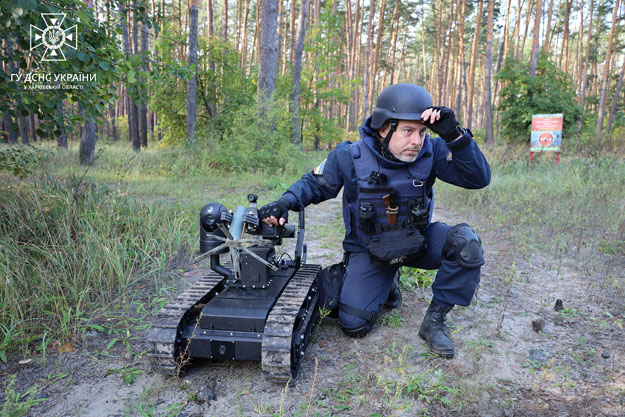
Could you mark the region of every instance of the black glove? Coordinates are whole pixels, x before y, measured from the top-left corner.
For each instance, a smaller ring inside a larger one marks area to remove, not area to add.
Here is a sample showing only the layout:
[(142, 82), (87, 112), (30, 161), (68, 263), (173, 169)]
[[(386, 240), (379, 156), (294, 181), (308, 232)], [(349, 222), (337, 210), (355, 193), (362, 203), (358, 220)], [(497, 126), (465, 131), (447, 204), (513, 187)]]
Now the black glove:
[(290, 208), (290, 202), (283, 198), (278, 200), (267, 204), (261, 207), (259, 211), (259, 218), (264, 219), (273, 216), (279, 221), (281, 218), (285, 219), (285, 224), (288, 219), (288, 212)]
[(458, 122), (452, 109), (442, 106), (433, 106), (432, 109), (440, 111), (440, 119), (432, 124), (428, 121), (424, 121), (424, 125), (436, 133), (447, 142), (453, 141), (466, 132), (460, 127)]

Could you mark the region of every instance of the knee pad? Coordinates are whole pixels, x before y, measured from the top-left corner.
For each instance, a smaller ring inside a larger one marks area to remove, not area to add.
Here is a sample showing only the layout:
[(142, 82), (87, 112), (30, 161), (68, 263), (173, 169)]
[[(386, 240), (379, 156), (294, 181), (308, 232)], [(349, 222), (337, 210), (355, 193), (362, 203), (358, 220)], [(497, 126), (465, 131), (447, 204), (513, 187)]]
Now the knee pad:
[(365, 324), (359, 327), (354, 328), (350, 328), (344, 327), (340, 322), (342, 331), (349, 337), (356, 338), (361, 338), (366, 336), (372, 329), (373, 323), (366, 322)]
[(346, 335), (350, 337), (364, 337), (370, 332), (378, 316), (378, 312), (370, 312), (356, 308), (352, 306), (341, 303), (339, 303), (339, 311), (356, 318), (352, 323), (344, 323), (343, 320), (339, 319), (339, 323), (341, 328)]
[(470, 226), (465, 223), (461, 223), (452, 227), (448, 232), (446, 241), (442, 250), (442, 255), (449, 260), (454, 261), (464, 268), (476, 268), (484, 264), (484, 256), (480, 238)]

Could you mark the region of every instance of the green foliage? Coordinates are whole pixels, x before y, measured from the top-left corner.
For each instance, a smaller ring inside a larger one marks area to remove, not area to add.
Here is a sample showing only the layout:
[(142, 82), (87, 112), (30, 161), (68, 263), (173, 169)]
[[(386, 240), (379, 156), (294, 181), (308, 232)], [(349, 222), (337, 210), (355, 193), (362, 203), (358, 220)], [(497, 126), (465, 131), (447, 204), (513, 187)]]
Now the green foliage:
[(4, 382), (4, 395), (2, 408), (0, 411), (0, 417), (19, 417), (26, 416), (31, 408), (35, 405), (48, 400), (44, 398), (37, 399), (33, 398), (38, 391), (38, 385), (29, 388), (26, 392), (22, 393), (17, 392), (15, 387), (16, 381), (16, 374), (10, 374)]
[[(0, 72), (0, 112), (8, 112), (11, 116), (37, 114), (40, 126), (36, 133), (42, 137), (58, 135), (62, 126), (69, 130), (86, 116), (97, 117), (103, 110), (106, 102), (111, 102), (115, 97), (114, 83), (120, 79), (122, 73), (116, 68), (123, 62), (123, 56), (115, 39), (116, 29), (115, 25), (107, 27), (95, 18), (93, 9), (87, 9), (83, 3), (66, 0), (57, 0), (49, 2), (39, 2), (31, 0), (20, 0), (13, 2), (2, 2), (0, 6), (0, 37), (10, 42), (13, 47), (1, 49), (0, 56), (5, 63), (4, 71)], [(78, 50), (63, 48), (65, 61), (42, 61), (45, 48), (34, 48), (31, 52), (29, 34), (32, 26), (46, 28), (41, 13), (65, 13), (64, 27), (68, 28), (75, 24), (78, 28)], [(86, 113), (74, 116), (56, 111), (64, 100), (80, 103)], [(64, 76), (81, 77), (79, 81), (74, 80), (64, 81)]]
[(415, 268), (405, 267), (401, 267), (400, 288), (410, 291), (419, 288), (423, 289), (425, 288), (429, 288), (434, 280), (434, 277), (436, 273), (436, 270), (424, 270)]
[[(441, 202), (459, 210), (467, 210), (468, 216), (477, 211), (490, 228), (501, 231), (506, 236), (506, 230), (514, 230), (514, 249), (521, 256), (537, 252), (558, 261), (564, 258), (576, 258), (585, 269), (590, 268), (592, 262), (600, 262), (602, 269), (611, 262), (622, 264), (622, 253), (618, 249), (625, 238), (625, 214), (622, 209), (625, 199), (625, 161), (608, 158), (595, 158), (563, 157), (558, 167), (551, 161), (539, 162), (530, 167), (522, 158), (527, 158), (527, 147), (521, 156), (515, 157), (515, 149), (503, 147), (488, 154), (493, 174), (493, 182), (483, 190), (463, 190), (441, 183), (437, 183), (437, 196)], [(603, 281), (616, 289), (610, 293), (621, 294), (625, 291), (625, 282), (620, 278), (613, 285), (610, 275), (601, 274), (598, 283)], [(605, 247), (616, 248), (615, 252), (606, 251)]]
[(11, 147), (0, 147), (0, 171), (4, 170), (20, 177), (25, 177), (31, 174), (42, 157), (42, 152), (40, 149), (30, 146), (13, 146)]
[(48, 179), (33, 183), (14, 182), (0, 187), (0, 277), (0, 340), (10, 339), (10, 349), (17, 349), (48, 332), (51, 339), (62, 343), (73, 340), (90, 326), (92, 318), (98, 307), (114, 301), (124, 301), (143, 273), (162, 270), (167, 262), (191, 237), (188, 225), (182, 213), (162, 203), (145, 203), (110, 192), (106, 187), (97, 187), (79, 178), (71, 178), (68, 182)]
[(497, 110), (501, 112), (504, 137), (510, 143), (524, 143), (529, 141), (531, 129), (532, 114), (547, 114), (564, 113), (563, 135), (570, 138), (577, 130), (577, 122), (581, 116), (581, 110), (576, 101), (575, 88), (568, 74), (560, 70), (552, 63), (543, 57), (538, 60), (535, 78), (530, 76), (528, 64), (510, 59), (506, 60), (504, 66), (497, 76), (498, 81), (505, 83), (500, 94), (501, 100)]

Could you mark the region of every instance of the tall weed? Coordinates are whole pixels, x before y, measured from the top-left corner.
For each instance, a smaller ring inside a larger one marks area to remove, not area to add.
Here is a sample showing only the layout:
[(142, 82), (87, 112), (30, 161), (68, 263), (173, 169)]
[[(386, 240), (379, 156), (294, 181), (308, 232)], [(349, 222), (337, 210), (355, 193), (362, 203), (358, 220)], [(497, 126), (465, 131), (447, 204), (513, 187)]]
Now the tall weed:
[(10, 337), (12, 343), (4, 344), (15, 348), (42, 337), (44, 330), (50, 331), (60, 344), (75, 338), (92, 319), (97, 308), (115, 301), (124, 302), (129, 292), (144, 273), (163, 269), (167, 262), (191, 237), (189, 223), (180, 211), (172, 210), (164, 204), (143, 202), (111, 192), (105, 186), (101, 188), (75, 178), (66, 181), (53, 181), (49, 179), (32, 182), (16, 181), (0, 188), (0, 332), (0, 340)]

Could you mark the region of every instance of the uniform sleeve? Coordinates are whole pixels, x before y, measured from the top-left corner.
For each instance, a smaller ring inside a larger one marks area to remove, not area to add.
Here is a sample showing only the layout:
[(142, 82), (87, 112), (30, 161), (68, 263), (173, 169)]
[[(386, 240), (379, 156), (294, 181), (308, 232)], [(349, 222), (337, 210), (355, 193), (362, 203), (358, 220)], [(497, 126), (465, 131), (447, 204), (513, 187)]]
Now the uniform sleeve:
[(341, 168), (341, 159), (340, 154), (344, 154), (350, 142), (343, 142), (337, 146), (319, 166), (312, 171), (302, 176), (302, 178), (291, 185), (282, 197), (290, 202), (292, 210), (298, 211), (312, 203), (316, 204), (337, 196), (344, 184), (344, 177)]
[(450, 143), (445, 143), (445, 141), (439, 138), (433, 139), (435, 164), (435, 173), (436, 177), (448, 183), (467, 189), (478, 189), (486, 187), (490, 183), (491, 177), (490, 167), (485, 157), (474, 140), (471, 135), (467, 132), (460, 138)]

